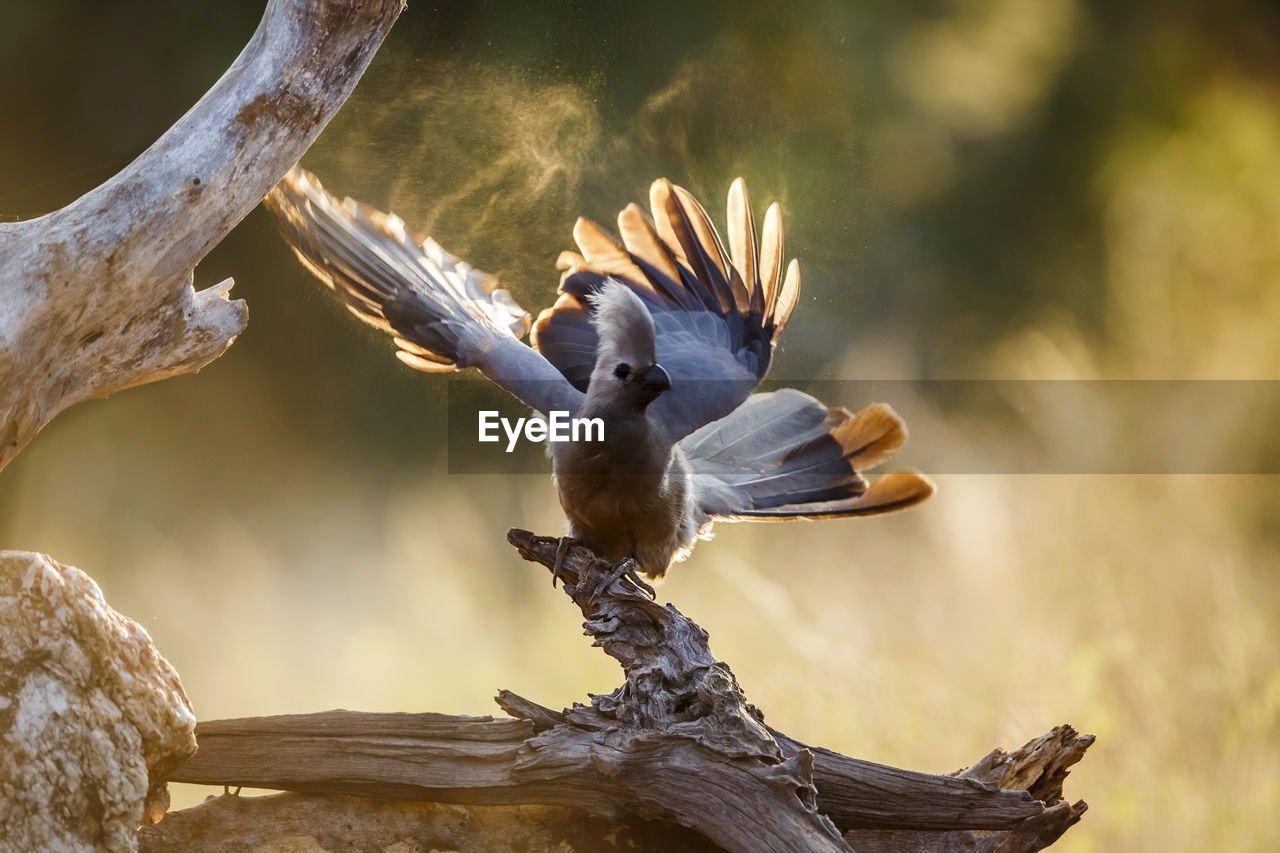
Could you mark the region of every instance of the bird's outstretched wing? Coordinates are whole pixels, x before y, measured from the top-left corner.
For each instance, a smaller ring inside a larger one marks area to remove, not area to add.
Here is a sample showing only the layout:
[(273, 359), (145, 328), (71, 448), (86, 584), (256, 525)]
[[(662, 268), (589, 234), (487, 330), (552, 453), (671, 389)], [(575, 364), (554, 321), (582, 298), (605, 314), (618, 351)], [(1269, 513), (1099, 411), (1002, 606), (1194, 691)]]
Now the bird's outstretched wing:
[(529, 329), (530, 318), (497, 283), (496, 278), (476, 270), (445, 251), (430, 238), (418, 239), (411, 235), (400, 218), (349, 199), (340, 202), (327, 192), (314, 176), (296, 165), (264, 200), (301, 262), (330, 287), (359, 319), (393, 336), (400, 360), (419, 370), (438, 373), (473, 366), (525, 403), (544, 413), (554, 410), (577, 412), (583, 397), (549, 361), (518, 339)]
[(797, 302), (800, 281), (797, 263), (793, 260), (783, 275), (783, 231), (777, 203), (767, 210), (759, 243), (744, 181), (734, 180), (728, 195), (728, 252), (702, 206), (686, 191), (661, 178), (650, 189), (651, 221), (634, 202), (617, 216), (621, 245), (590, 220), (578, 219), (573, 234), (582, 254), (563, 253), (560, 264), (565, 268), (556, 305), (541, 314), (534, 326), (532, 342), (577, 388), (585, 390), (595, 361), (597, 338), (590, 314), (590, 296), (608, 276), (622, 281), (644, 300), (653, 317), (657, 338), (657, 360), (670, 374), (672, 387), (652, 404), (651, 410), (675, 440), (733, 411), (747, 398), (767, 372), (776, 341)]

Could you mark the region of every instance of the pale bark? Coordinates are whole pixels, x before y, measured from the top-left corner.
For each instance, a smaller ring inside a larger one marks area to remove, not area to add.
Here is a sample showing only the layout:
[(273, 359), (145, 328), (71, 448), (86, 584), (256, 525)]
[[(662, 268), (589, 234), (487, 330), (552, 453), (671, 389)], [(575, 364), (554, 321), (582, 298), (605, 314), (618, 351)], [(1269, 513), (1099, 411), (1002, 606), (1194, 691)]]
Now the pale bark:
[(0, 224), (0, 468), (4, 467), (53, 416), (79, 401), (201, 368), (223, 352), (247, 323), (245, 303), (227, 298), (231, 280), (199, 291), (193, 290), (193, 267), (254, 207), (300, 157), (350, 93), (402, 8), (402, 0), (270, 0), (258, 31), (227, 72), (193, 108), (121, 173), (62, 209), (33, 220)]

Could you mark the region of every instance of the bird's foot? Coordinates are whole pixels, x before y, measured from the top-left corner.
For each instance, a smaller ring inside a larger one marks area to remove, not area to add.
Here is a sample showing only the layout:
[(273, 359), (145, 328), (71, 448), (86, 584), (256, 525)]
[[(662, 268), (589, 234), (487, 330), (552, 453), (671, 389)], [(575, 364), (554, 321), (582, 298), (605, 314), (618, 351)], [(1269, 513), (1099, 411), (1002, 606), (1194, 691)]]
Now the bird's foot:
[(610, 573), (606, 578), (595, 590), (589, 598), (589, 603), (594, 604), (600, 595), (620, 579), (625, 578), (633, 584), (650, 598), (656, 600), (656, 590), (642, 579), (637, 572), (638, 565), (633, 558), (628, 557), (615, 563), (610, 566)]
[(552, 584), (554, 589), (558, 579), (560, 579), (564, 572), (564, 561), (567, 556), (569, 550), (574, 544), (578, 544), (576, 539), (569, 536), (564, 536), (560, 538), (557, 546), (554, 565), (552, 572)]

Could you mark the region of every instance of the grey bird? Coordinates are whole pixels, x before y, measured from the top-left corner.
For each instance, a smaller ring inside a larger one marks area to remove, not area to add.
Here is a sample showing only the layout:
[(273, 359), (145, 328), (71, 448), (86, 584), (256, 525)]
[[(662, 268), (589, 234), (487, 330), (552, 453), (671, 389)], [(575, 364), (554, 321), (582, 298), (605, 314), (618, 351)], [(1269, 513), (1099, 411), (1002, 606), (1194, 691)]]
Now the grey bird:
[[(888, 405), (876, 402), (853, 414), (793, 389), (754, 393), (769, 367), (775, 345), (798, 300), (799, 270), (794, 259), (783, 273), (783, 237), (778, 204), (769, 207), (758, 239), (744, 182), (736, 179), (728, 193), (728, 252), (704, 209), (688, 192), (664, 179), (651, 184), (651, 219), (634, 203), (619, 213), (620, 244), (589, 220), (579, 218), (572, 233), (582, 253), (563, 252), (558, 300), (534, 322), (491, 277), (452, 256), (432, 240), (413, 237), (399, 218), (350, 199), (339, 202), (309, 173), (296, 166), (265, 200), (299, 259), (341, 298), (357, 318), (393, 336), (400, 360), (428, 373), (473, 367), (539, 413), (561, 412), (603, 420), (603, 441), (550, 444), (555, 480), (571, 537), (616, 566), (610, 581), (625, 574), (646, 589), (634, 572), (658, 579), (719, 521), (811, 519), (869, 515), (911, 507), (933, 494), (935, 485), (918, 472), (891, 473), (869, 482), (862, 472), (889, 459), (907, 441), (906, 425)], [(532, 324), (532, 347), (520, 341)]]

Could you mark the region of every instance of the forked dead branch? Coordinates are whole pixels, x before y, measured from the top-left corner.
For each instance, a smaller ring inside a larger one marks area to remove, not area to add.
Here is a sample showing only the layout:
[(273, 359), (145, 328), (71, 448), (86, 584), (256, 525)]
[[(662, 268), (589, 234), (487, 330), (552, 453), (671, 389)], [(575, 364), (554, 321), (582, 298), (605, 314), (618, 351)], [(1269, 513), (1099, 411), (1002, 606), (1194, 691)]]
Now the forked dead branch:
[[(711, 655), (706, 632), (671, 605), (660, 605), (621, 578), (604, 590), (612, 566), (574, 545), (560, 564), (565, 591), (586, 616), (585, 631), (624, 668), (625, 681), (616, 691), (563, 710), (549, 709), (505, 691), (496, 700), (512, 719), (424, 714), (364, 714), (345, 711), (210, 722), (198, 726), (199, 753), (172, 776), (171, 780), (305, 792), (312, 797), (285, 796), (250, 805), (226, 797), (173, 815), (142, 832), (143, 850), (212, 850), (232, 839), (249, 847), (299, 830), (299, 814), (306, 814), (319, 838), (342, 825), (347, 843), (401, 836), (442, 844), (459, 813), (438, 804), (465, 806), (469, 821), (572, 849), (594, 849), (607, 836), (628, 838), (656, 849), (950, 851), (1035, 851), (1051, 845), (1087, 808), (1062, 800), (1062, 781), (1093, 740), (1063, 725), (1010, 754), (996, 750), (956, 776), (942, 776), (897, 769), (809, 747), (767, 726), (760, 711), (748, 703), (728, 666)], [(508, 538), (526, 559), (554, 568), (559, 540), (513, 529)], [(381, 798), (419, 803), (390, 809)]]
[(403, 7), (403, 0), (271, 0), (252, 40), (214, 87), (155, 143), (115, 177), (63, 208), (32, 220), (0, 224), (0, 468), (4, 467), (50, 419), (76, 402), (199, 369), (218, 357), (244, 328), (248, 315), (244, 302), (227, 300), (231, 280), (195, 292), (193, 269), (265, 195), (306, 150), (348, 96)]

